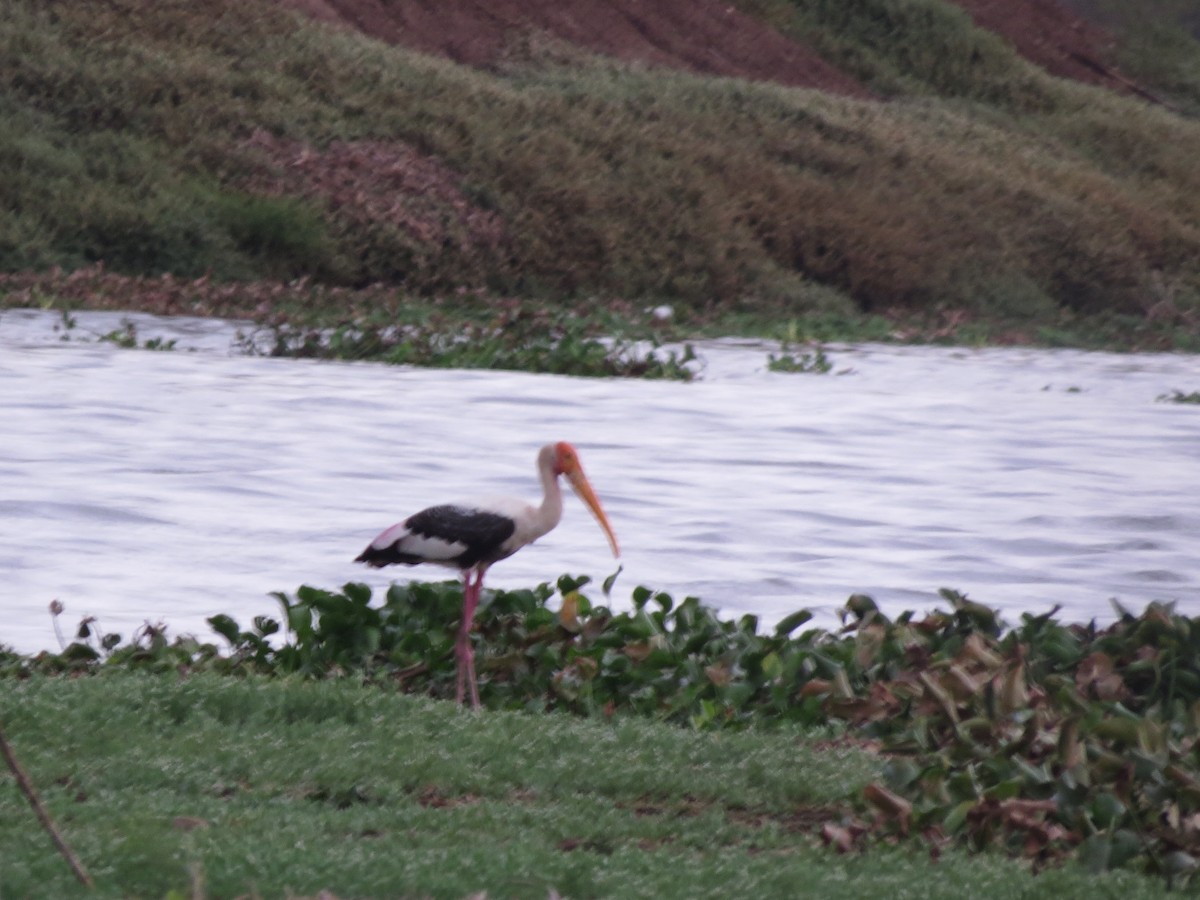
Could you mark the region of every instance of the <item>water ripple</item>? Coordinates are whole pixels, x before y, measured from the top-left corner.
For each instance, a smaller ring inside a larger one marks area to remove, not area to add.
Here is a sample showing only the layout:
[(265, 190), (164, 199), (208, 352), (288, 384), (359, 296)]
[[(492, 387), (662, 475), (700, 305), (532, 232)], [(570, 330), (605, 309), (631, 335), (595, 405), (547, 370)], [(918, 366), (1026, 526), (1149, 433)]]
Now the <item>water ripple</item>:
[[(62, 338), (50, 313), (0, 312), (0, 548), (1, 642), (29, 651), (53, 645), (45, 604), (57, 597), (72, 616), (97, 615), (105, 628), (128, 633), (146, 619), (207, 635), (204, 617), (225, 611), (240, 619), (279, 612), (268, 593), (305, 582), (334, 587), (354, 578), (385, 586), (393, 577), (445, 577), (440, 570), (365, 571), (350, 561), (379, 530), (424, 505), (463, 497), (536, 493), (533, 458), (540, 443), (565, 437), (576, 442), (626, 551), (615, 603), (638, 584), (701, 597), (730, 614), (757, 614), (765, 626), (804, 605), (827, 617), (853, 592), (871, 593), (887, 609), (932, 607), (942, 586), (1001, 607), (1009, 619), (1061, 603), (1068, 618), (1111, 617), (1110, 597), (1134, 608), (1158, 598), (1200, 615), (1200, 522), (1190, 490), (1200, 475), (1200, 409), (1153, 402), (1162, 393), (1200, 388), (1196, 356), (855, 346), (829, 352), (843, 378), (767, 373), (766, 348), (747, 341), (714, 341), (699, 348), (708, 364), (701, 382), (680, 384), (241, 358), (226, 352), (238, 323), (134, 317), (140, 338), (174, 338), (197, 353), (141, 353)], [(604, 576), (616, 568), (590, 516), (572, 499), (559, 529), (488, 574), (495, 585), (526, 586), (568, 571)], [(120, 327), (121, 315), (78, 316), (83, 332), (95, 335)]]

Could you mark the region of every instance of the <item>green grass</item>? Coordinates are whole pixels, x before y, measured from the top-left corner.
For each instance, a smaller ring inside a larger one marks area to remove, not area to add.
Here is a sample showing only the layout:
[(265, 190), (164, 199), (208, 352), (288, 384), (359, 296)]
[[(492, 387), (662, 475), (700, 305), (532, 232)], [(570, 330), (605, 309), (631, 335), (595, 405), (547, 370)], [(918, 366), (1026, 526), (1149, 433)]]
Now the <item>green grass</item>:
[[(855, 101), (807, 91), (629, 67), (551, 46), (512, 57), (500, 72), (475, 71), (311, 24), (268, 4), (119, 1), (101, 8), (0, 0), (0, 109), (13, 126), (0, 139), (0, 269), (76, 267), (100, 260), (119, 272), (225, 279), (308, 277), (324, 284), (357, 287), (381, 283), (416, 298), (470, 291), (586, 306), (597, 296), (644, 305), (670, 300), (693, 318), (842, 319), (904, 311), (933, 315), (946, 308), (1052, 326), (1061, 315), (1124, 314), (1194, 335), (1200, 300), (1200, 124), (1177, 113), (1054, 79), (1033, 68), (943, 0), (877, 0), (861, 8), (832, 3), (760, 4), (764, 16), (811, 40), (890, 99)], [(383, 182), (355, 181), (363, 171), (389, 172)], [(340, 315), (336, 295), (324, 296), (329, 320)]]
[[(125, 897), (204, 896), (311, 896), (326, 889), (341, 897), (467, 896), (484, 890), (489, 896), (650, 897), (806, 896), (833, 897), (1165, 897), (1157, 882), (1121, 873), (1089, 878), (1075, 865), (1031, 876), (1026, 866), (994, 856), (947, 852), (934, 864), (920, 845), (874, 846), (864, 855), (840, 856), (820, 847), (812, 832), (824, 807), (841, 804), (877, 773), (879, 761), (861, 750), (824, 746), (793, 732), (697, 733), (640, 720), (593, 721), (557, 716), (461, 712), (451, 704), (414, 698), (350, 682), (111, 673), (80, 679), (42, 677), (6, 683), (0, 695), (0, 722), (47, 804), (99, 885), (95, 897)], [(6, 897), (83, 895), (9, 778), (0, 779), (0, 894)]]
[[(508, 835), (521, 832), (546, 851), (545, 871), (558, 871), (559, 853), (683, 853), (717, 894), (733, 891), (704, 867), (738, 865), (735, 877), (748, 879), (761, 853), (778, 854), (818, 869), (817, 839), (878, 859), (881, 848), (902, 842), (914, 867), (924, 851), (978, 864), (978, 878), (998, 851), (1078, 880), (1086, 870), (1095, 891), (1117, 882), (1153, 894), (1157, 885), (1188, 887), (1200, 849), (1195, 708), (1200, 691), (1200, 628), (1170, 604), (1150, 604), (1140, 615), (1116, 606), (1117, 620), (1107, 627), (1056, 622), (1056, 608), (1009, 626), (993, 611), (951, 590), (939, 592), (951, 609), (888, 618), (863, 594), (848, 599), (838, 633), (804, 628), (812, 613), (796, 611), (762, 634), (753, 615), (726, 621), (698, 601), (637, 588), (630, 612), (614, 613), (578, 592), (585, 579), (562, 576), (555, 610), (553, 587), (486, 593), (474, 626), (483, 713), (471, 714), (429, 700), (451, 696), (455, 665), (451, 648), (462, 591), (455, 582), (394, 584), (380, 606), (365, 585), (348, 584), (340, 593), (305, 587), (281, 600), (286, 641), (279, 620), (258, 616), (246, 632), (228, 615), (208, 620), (227, 647), (145, 630), (129, 642), (90, 633), (60, 653), (24, 657), (0, 648), (0, 683), (11, 686), (11, 708), (0, 704), (0, 720), (35, 734), (28, 744), (58, 760), (56, 741), (86, 734), (73, 746), (98, 768), (46, 777), (59, 800), (86, 804), (98, 784), (137, 796), (130, 817), (110, 801), (116, 829), (139, 833), (144, 799), (175, 788), (186, 802), (170, 827), (209, 835), (215, 808), (237, 828), (275, 812), (297, 827), (301, 808), (360, 815), (368, 824), (341, 840), (390, 836), (384, 821), (448, 811), (421, 835), (437, 853), (469, 843), (496, 859), (509, 853)], [(680, 860), (670, 855), (648, 861), (655, 872)], [(1110, 882), (1112, 871), (1158, 879)], [(43, 696), (57, 703), (53, 716), (38, 709)], [(142, 693), (131, 703), (121, 694), (129, 683)], [(192, 843), (181, 862), (199, 866)], [(583, 894), (613, 893), (606, 883)]]
[(830, 0), (744, 0), (738, 5), (770, 21), (775, 27), (821, 50), (823, 54), (880, 93), (888, 96), (925, 95), (974, 99), (1008, 108), (1035, 108), (1052, 102), (1057, 90), (1050, 78), (1025, 61), (999, 35), (974, 27), (970, 15), (958, 5), (937, 0), (863, 0), (851, 4)]
[(1200, 13), (1192, 0), (1144, 0), (1136, 5), (1114, 0), (1071, 0), (1069, 5), (1095, 17), (1118, 36), (1117, 59), (1124, 72), (1157, 93), (1166, 101), (1193, 116), (1200, 114)]

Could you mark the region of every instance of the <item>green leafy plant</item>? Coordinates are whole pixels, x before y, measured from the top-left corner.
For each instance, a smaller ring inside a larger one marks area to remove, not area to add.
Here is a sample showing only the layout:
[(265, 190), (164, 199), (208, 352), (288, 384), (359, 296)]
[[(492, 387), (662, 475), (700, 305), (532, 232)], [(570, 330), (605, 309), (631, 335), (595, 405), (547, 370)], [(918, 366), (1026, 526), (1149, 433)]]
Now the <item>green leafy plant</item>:
[(818, 347), (813, 350), (796, 352), (786, 342), (781, 344), (780, 355), (768, 354), (768, 370), (774, 372), (814, 374), (828, 374), (832, 369), (833, 365), (826, 355), (823, 347)]
[[(768, 370), (773, 372), (815, 374), (828, 374), (832, 369), (832, 364), (825, 353), (825, 349), (821, 344), (807, 340), (802, 336), (800, 324), (794, 319), (790, 319), (784, 329), (778, 356), (773, 353), (768, 354)], [(796, 347), (801, 343), (810, 348), (801, 350)]]
[(138, 349), (164, 351), (175, 350), (177, 339), (167, 339), (156, 337), (139, 341), (136, 324), (130, 320), (125, 320), (120, 328), (107, 332), (97, 339), (102, 342), (108, 342), (125, 349)]
[(605, 337), (596, 334), (596, 324), (570, 310), (528, 309), (511, 305), (483, 321), (436, 319), (430, 322), (403, 325), (357, 322), (328, 329), (270, 325), (243, 336), (239, 346), (244, 351), (276, 356), (371, 360), (389, 363), (436, 367), (502, 369), (583, 376), (693, 380), (700, 363), (690, 343), (681, 350), (664, 350), (653, 337), (642, 340), (620, 335)]
[(1177, 883), (1194, 873), (1200, 848), (1200, 622), (1176, 614), (1172, 605), (1152, 604), (1140, 617), (1118, 607), (1119, 620), (1108, 628), (1060, 625), (1051, 614), (1023, 616), (1020, 627), (1001, 630), (994, 614), (953, 592), (942, 592), (954, 610), (916, 623), (904, 617), (892, 622), (874, 608), (861, 610), (851, 625), (857, 635), (859, 673), (870, 685), (829, 688), (825, 709), (877, 738), (890, 757), (882, 781), (864, 792), (866, 806), (887, 831), (922, 834), (934, 841), (953, 836), (978, 849), (995, 845), (1044, 865), (1074, 851), (1093, 872), (1132, 864)]

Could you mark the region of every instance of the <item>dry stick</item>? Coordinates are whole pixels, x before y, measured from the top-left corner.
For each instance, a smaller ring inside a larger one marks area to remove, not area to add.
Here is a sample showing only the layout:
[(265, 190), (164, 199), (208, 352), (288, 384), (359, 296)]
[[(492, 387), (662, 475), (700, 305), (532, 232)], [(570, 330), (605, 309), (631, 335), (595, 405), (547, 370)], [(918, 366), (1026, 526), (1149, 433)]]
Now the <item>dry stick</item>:
[(71, 868), (77, 879), (89, 888), (94, 888), (94, 883), (73, 851), (59, 832), (51, 817), (42, 804), (33, 785), (19, 763), (1, 728), (0, 729), (0, 752), (4, 757), (18, 784), (33, 808), (38, 818)]

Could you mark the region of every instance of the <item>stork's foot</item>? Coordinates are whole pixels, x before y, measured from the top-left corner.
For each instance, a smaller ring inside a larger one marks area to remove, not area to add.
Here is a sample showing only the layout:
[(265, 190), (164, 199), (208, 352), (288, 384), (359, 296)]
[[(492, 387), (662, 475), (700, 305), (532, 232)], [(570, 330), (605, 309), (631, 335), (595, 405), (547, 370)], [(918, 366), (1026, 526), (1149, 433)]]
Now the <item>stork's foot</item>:
[(474, 663), (474, 649), (468, 646), (468, 678), (472, 708), (479, 709), (481, 705), (480, 702)]

